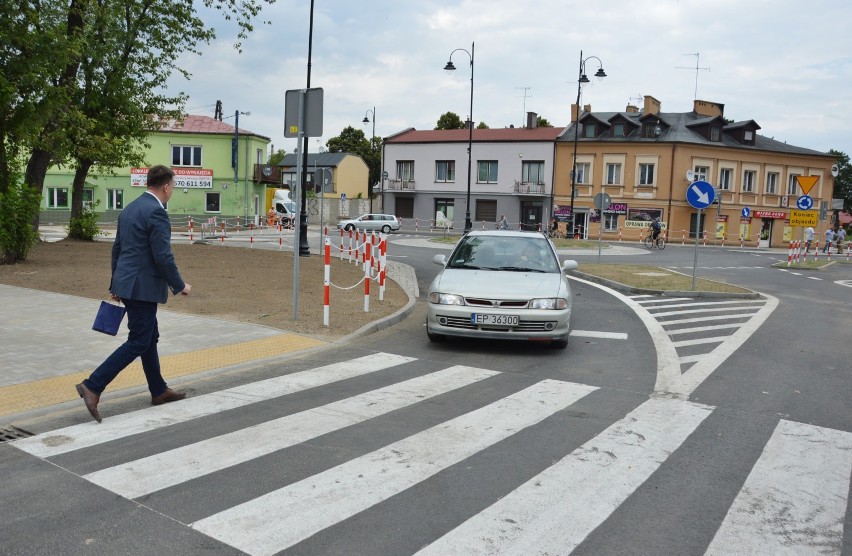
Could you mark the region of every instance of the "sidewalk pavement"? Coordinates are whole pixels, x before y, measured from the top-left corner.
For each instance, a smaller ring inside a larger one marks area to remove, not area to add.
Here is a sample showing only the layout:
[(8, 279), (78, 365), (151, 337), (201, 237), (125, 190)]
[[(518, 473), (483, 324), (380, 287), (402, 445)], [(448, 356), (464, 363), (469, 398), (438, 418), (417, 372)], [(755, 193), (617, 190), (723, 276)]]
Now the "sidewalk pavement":
[[(0, 284), (0, 428), (16, 419), (35, 416), (60, 404), (79, 400), (74, 386), (88, 376), (127, 336), (126, 319), (116, 337), (95, 332), (90, 329), (101, 300), (91, 299)], [(418, 295), (416, 275), (411, 267), (397, 262), (388, 262), (388, 278), (400, 284), (409, 295), (409, 303), (395, 314), (372, 322), (350, 335), (332, 342), (262, 326), (173, 312), (164, 307), (157, 311), (161, 338), (158, 345), (164, 378), (172, 384), (189, 375), (274, 363), (294, 354), (347, 342), (400, 321), (413, 310)], [(130, 394), (146, 391), (141, 364), (137, 360), (110, 385), (110, 395)]]

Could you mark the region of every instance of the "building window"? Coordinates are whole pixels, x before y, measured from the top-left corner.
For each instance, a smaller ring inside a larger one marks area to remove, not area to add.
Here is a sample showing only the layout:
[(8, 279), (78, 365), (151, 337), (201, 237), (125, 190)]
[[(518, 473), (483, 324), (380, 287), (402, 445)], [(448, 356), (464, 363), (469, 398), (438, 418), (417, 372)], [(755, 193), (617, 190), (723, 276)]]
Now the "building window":
[(575, 183), (580, 184), (589, 184), (590, 174), (590, 163), (576, 163), (576, 174)]
[(604, 231), (612, 232), (617, 231), (618, 227), (618, 214), (604, 214)]
[(798, 187), (797, 174), (791, 174), (788, 176), (787, 195), (796, 195), (798, 191)]
[(220, 192), (207, 192), (206, 195), (205, 206), (206, 206), (205, 211), (211, 213), (220, 213)]
[(107, 210), (119, 210), (123, 209), (123, 189), (107, 189)]
[(750, 130), (746, 130), (745, 132), (744, 130), (744, 143), (749, 144), (753, 144), (754, 142), (754, 132)]
[(589, 123), (584, 126), (583, 132), (585, 138), (596, 138), (596, 125), (593, 123)]
[(448, 221), (452, 223), (454, 216), (454, 199), (436, 198), (435, 201), (435, 211), (436, 217), (439, 212), (443, 214), (444, 218)]
[(649, 163), (639, 163), (639, 186), (653, 186), (655, 177), (654, 175), (655, 171), (655, 164)]
[(545, 184), (544, 175), (544, 161), (530, 161), (522, 163), (522, 183)]
[(414, 161), (397, 161), (397, 179), (401, 181), (412, 181), (414, 178)]
[(721, 190), (730, 191), (731, 189), (731, 179), (733, 170), (729, 168), (723, 168), (720, 170), (719, 181), (719, 187)]
[(643, 138), (653, 138), (658, 137), (655, 130), (657, 123), (647, 123), (643, 125), (642, 134)]
[(498, 161), (478, 161), (478, 176), (477, 183), (497, 183), (498, 179)]
[(435, 182), (455, 182), (455, 161), (436, 161), (436, 165)]
[(172, 166), (185, 166), (202, 167), (201, 146), (194, 146), (172, 145)]
[(745, 193), (754, 193), (755, 189), (756, 172), (752, 170), (745, 170), (743, 177), (743, 184), (742, 191)]
[(776, 172), (768, 172), (766, 179), (766, 184), (765, 193), (773, 195), (777, 194), (777, 185), (779, 174)]
[(619, 185), (622, 183), (621, 178), (621, 163), (608, 163), (606, 166), (606, 185)]
[(83, 188), (82, 199), (83, 206), (89, 208), (93, 208), (94, 202), (94, 190), (89, 188)]
[(625, 135), (625, 124), (623, 123), (615, 123), (613, 127), (613, 136), (616, 137), (624, 137)]
[(68, 188), (47, 188), (47, 208), (69, 208), (69, 201)]
[(712, 126), (710, 130), (710, 141), (714, 142), (718, 142), (721, 141), (721, 127), (717, 126)]
[(693, 171), (694, 177), (694, 181), (707, 181), (707, 176), (709, 172), (709, 167), (701, 166), (695, 166)]
[(475, 209), (475, 221), (482, 222), (497, 222), (497, 200), (481, 200), (476, 200)]

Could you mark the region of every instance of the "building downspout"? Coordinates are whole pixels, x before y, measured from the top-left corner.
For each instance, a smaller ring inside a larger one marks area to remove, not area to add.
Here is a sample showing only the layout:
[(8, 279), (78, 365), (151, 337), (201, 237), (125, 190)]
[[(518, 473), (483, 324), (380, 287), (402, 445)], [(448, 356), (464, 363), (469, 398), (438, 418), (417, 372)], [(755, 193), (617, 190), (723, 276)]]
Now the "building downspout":
[(675, 159), (676, 143), (672, 143), (672, 149), (670, 171), (670, 186), (666, 222), (666, 228), (667, 232), (666, 235), (667, 241), (671, 240), (669, 234), (671, 230), (671, 220), (672, 203), (673, 191), (674, 171)]

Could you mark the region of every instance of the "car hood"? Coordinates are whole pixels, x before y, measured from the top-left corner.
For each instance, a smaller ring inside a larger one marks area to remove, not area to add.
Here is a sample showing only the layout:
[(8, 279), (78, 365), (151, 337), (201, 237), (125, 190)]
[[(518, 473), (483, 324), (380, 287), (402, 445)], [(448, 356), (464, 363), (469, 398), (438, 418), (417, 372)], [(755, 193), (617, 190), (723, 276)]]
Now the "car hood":
[(560, 295), (567, 295), (567, 289), (563, 289), (563, 275), (559, 273), (547, 273), (450, 269), (445, 269), (435, 278), (430, 291), (460, 295), (466, 297), (477, 297), (499, 299), (525, 299), (549, 297), (556, 297)]

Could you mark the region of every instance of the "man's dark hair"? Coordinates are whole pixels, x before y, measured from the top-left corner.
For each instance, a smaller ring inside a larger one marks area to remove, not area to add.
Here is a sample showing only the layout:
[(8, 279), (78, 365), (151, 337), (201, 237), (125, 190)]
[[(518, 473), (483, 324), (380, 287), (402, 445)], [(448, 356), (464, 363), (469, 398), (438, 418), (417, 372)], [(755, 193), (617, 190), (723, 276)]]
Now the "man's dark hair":
[(147, 176), (147, 187), (160, 187), (170, 182), (174, 176), (174, 171), (163, 165), (155, 165), (149, 169)]

